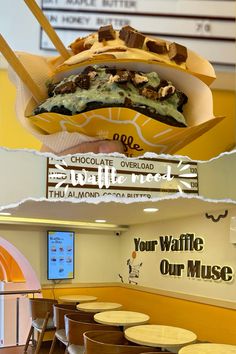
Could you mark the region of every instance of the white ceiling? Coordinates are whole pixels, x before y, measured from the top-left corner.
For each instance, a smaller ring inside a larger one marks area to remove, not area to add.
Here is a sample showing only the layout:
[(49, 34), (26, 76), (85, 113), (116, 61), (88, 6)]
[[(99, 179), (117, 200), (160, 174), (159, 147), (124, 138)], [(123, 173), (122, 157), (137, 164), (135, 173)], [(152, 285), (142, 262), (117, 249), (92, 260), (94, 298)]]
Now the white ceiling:
[[(80, 222), (93, 223), (95, 219), (106, 219), (108, 223), (119, 225), (128, 225), (140, 224), (163, 220), (189, 216), (209, 212), (216, 212), (223, 209), (230, 209), (236, 206), (236, 203), (216, 202), (208, 202), (196, 197), (194, 198), (164, 199), (154, 202), (137, 202), (129, 204), (110, 202), (103, 202), (98, 204), (84, 203), (59, 202), (45, 201), (27, 201), (12, 209), (5, 209), (4, 212), (9, 211), (12, 213), (12, 217), (47, 219)], [(159, 208), (159, 211), (155, 213), (145, 213), (142, 209), (146, 207), (155, 207)], [(1, 216), (0, 219), (0, 224), (5, 222), (1, 221)], [(6, 216), (3, 220), (7, 220)], [(9, 218), (9, 223), (11, 222)]]

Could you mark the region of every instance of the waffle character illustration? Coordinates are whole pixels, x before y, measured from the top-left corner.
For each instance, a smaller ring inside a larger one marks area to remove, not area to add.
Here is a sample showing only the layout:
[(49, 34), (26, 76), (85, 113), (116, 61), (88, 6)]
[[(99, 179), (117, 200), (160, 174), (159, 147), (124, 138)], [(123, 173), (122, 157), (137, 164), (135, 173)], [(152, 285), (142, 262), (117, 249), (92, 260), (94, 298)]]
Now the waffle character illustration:
[(134, 250), (132, 253), (132, 259), (128, 259), (127, 262), (129, 275), (128, 276), (128, 280), (130, 284), (134, 284), (136, 285), (138, 284), (137, 279), (139, 278), (140, 268), (141, 268), (143, 264), (142, 262), (135, 264), (134, 265), (134, 261), (136, 257), (136, 253)]

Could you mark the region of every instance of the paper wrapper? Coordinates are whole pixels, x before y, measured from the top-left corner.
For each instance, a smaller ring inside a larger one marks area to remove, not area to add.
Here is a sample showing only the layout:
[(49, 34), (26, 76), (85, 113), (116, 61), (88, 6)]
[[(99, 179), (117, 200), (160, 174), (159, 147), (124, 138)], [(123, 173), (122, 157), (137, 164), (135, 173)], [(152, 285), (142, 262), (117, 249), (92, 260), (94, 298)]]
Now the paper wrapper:
[[(165, 153), (173, 154), (198, 137), (212, 128), (224, 118), (222, 117), (213, 117), (213, 108), (212, 95), (208, 86), (199, 79), (185, 72), (164, 65), (143, 63), (139, 62), (133, 63), (129, 62), (125, 63), (116, 63), (116, 67), (131, 69), (144, 72), (151, 71), (156, 71), (162, 79), (170, 80), (177, 88), (185, 93), (188, 97), (188, 102), (185, 106), (184, 113), (189, 127), (183, 128), (174, 127), (160, 122), (134, 110), (122, 107), (101, 108), (72, 116), (68, 116), (55, 113), (45, 113), (34, 116), (30, 116), (36, 104), (24, 87), (19, 88), (18, 92), (20, 97), (17, 98), (17, 111), (20, 121), (39, 139), (57, 153), (86, 141), (93, 141), (105, 139), (110, 139), (121, 140), (125, 146), (125, 153), (129, 156), (138, 156), (142, 155), (146, 152)], [(45, 58), (26, 54), (22, 54), (20, 58), (40, 87), (44, 89), (46, 98), (45, 83), (52, 73), (53, 69), (49, 61)], [(103, 62), (104, 65), (109, 65), (114, 66), (115, 63)], [(81, 71), (84, 66), (80, 66)], [(18, 82), (18, 86), (23, 84)]]

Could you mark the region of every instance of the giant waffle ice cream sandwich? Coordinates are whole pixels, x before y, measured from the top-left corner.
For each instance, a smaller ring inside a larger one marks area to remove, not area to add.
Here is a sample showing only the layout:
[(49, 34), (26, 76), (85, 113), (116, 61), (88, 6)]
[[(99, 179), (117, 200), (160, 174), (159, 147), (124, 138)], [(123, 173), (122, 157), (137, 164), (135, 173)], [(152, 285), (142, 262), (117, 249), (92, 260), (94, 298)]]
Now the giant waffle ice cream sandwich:
[[(25, 116), (28, 120), (28, 125), (35, 126), (38, 135), (44, 136), (43, 141), (47, 144), (47, 139), (52, 141), (51, 135), (57, 134), (62, 137), (61, 143), (56, 142), (56, 148), (51, 146), (56, 152), (72, 146), (76, 140), (63, 142), (63, 133), (82, 136), (84, 141), (107, 139), (121, 140), (124, 144), (126, 154), (130, 156), (136, 156), (148, 151), (159, 153), (173, 153), (216, 125), (223, 118), (214, 118), (212, 110), (212, 95), (208, 86), (215, 78), (214, 70), (208, 61), (179, 44), (166, 42), (162, 40), (147, 37), (128, 25), (124, 27), (119, 31), (115, 31), (111, 26), (101, 27), (97, 32), (86, 37), (77, 39), (71, 46), (71, 57), (63, 62), (60, 58), (45, 60), (44, 65), (48, 68), (47, 83), (47, 92), (45, 91), (45, 101), (37, 105), (32, 99), (27, 106)], [(38, 71), (38, 84), (45, 90), (45, 83)]]

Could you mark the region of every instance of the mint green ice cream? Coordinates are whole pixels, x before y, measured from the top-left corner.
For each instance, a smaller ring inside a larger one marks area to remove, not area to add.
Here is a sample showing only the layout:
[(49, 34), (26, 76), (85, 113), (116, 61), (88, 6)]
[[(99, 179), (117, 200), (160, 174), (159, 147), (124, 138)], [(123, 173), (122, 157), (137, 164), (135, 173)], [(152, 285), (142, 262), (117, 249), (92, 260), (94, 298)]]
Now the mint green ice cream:
[(116, 106), (131, 108), (141, 112), (149, 116), (172, 125), (183, 126), (187, 126), (186, 121), (182, 113), (182, 105), (187, 102), (187, 97), (181, 92), (176, 89), (170, 81), (161, 80), (156, 72), (144, 73), (125, 70), (113, 69), (102, 66), (94, 66), (88, 67), (80, 74), (72, 75), (58, 83), (49, 85), (49, 97), (46, 101), (36, 108), (34, 114), (46, 112), (54, 112), (69, 115), (74, 115), (91, 109)]

